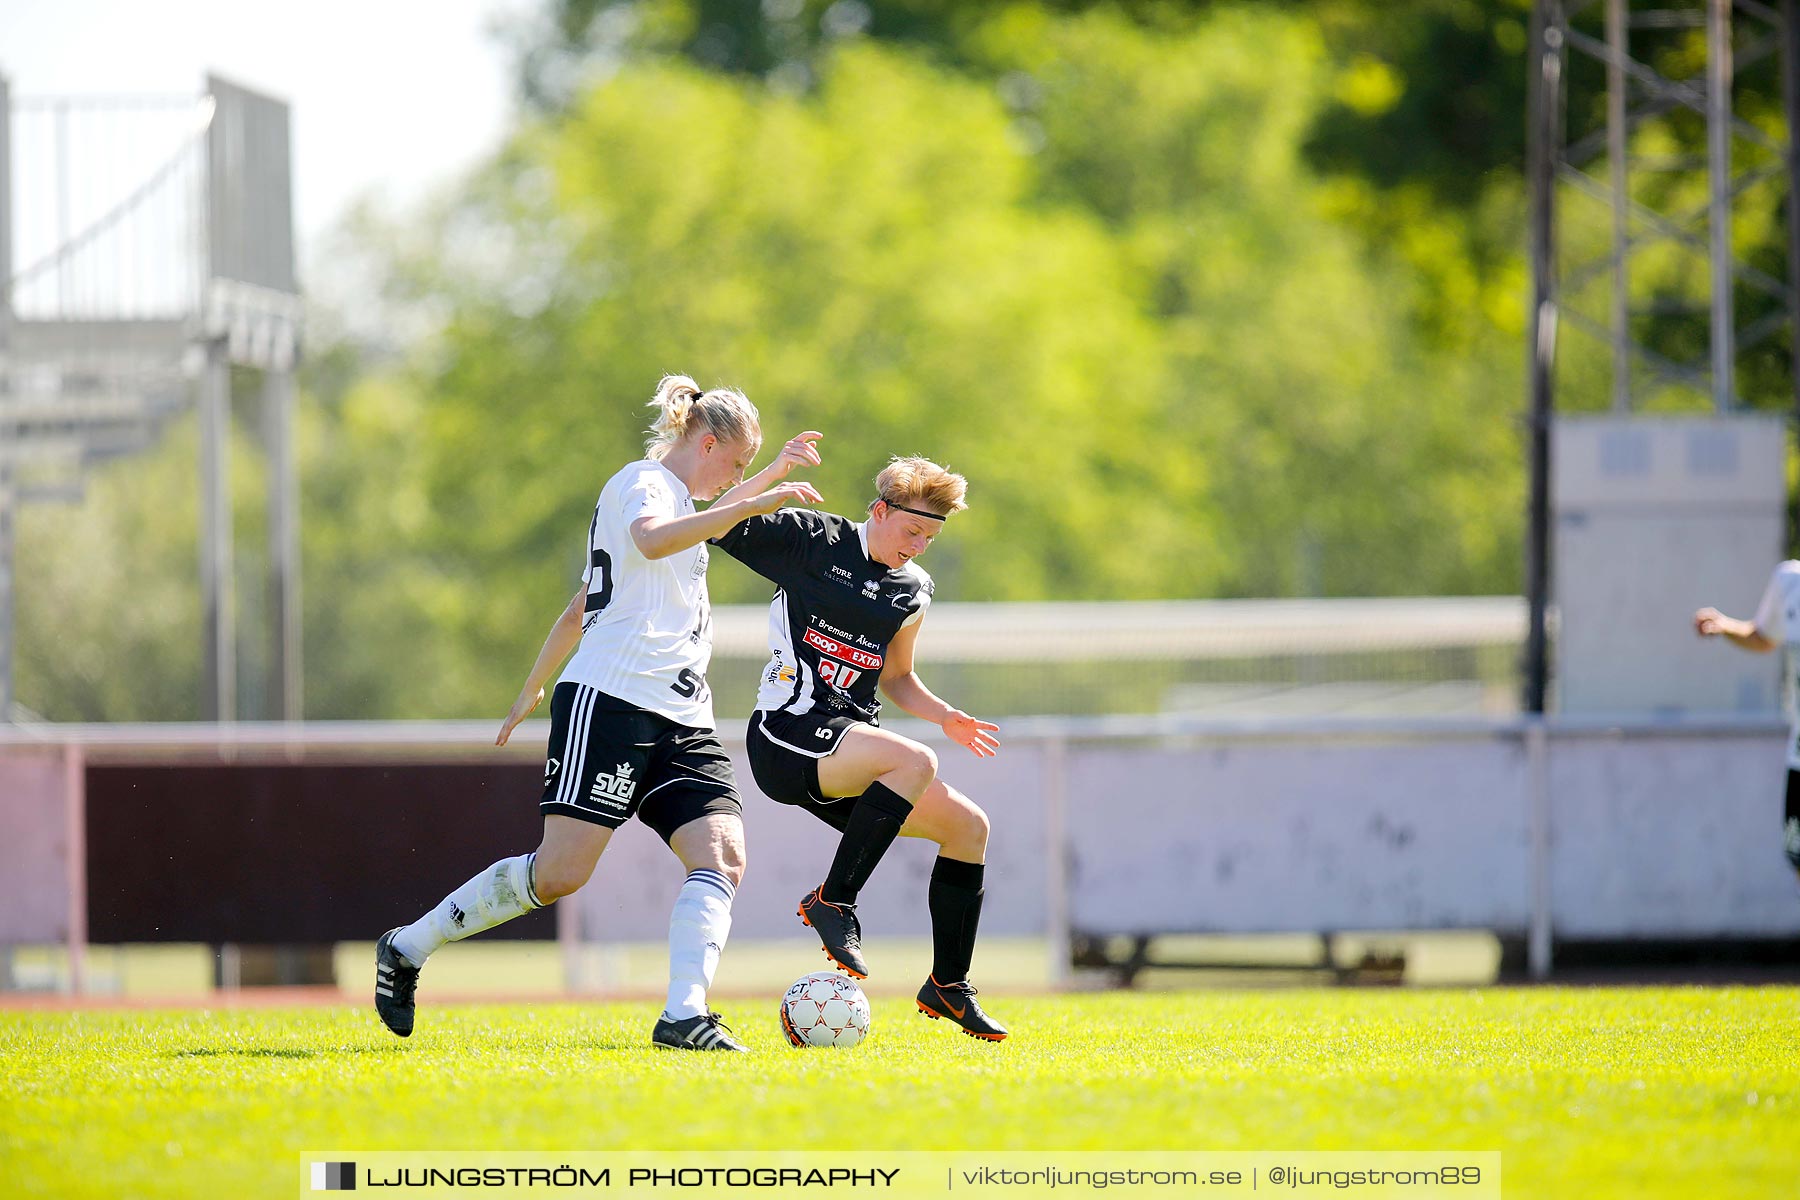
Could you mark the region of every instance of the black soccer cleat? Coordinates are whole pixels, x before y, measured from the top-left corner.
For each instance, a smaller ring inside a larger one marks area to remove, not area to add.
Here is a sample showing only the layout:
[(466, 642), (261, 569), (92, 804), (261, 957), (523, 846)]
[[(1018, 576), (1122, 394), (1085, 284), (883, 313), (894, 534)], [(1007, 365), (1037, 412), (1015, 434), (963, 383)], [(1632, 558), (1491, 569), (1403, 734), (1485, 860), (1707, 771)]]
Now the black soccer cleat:
[(660, 1047), (685, 1049), (748, 1052), (748, 1047), (735, 1039), (717, 1012), (709, 1012), (677, 1021), (668, 1017), (666, 1013), (660, 1015), (654, 1027), (652, 1037), (653, 1044)]
[(1008, 1031), (984, 1012), (974, 998), (977, 990), (966, 981), (940, 985), (932, 976), (917, 994), (918, 1009), (932, 1019), (944, 1018), (958, 1024), (966, 1034), (983, 1040), (1000, 1041), (1008, 1037)]
[(414, 1030), (415, 994), (420, 968), (413, 967), (392, 945), (394, 935), (400, 931), (398, 927), (383, 934), (376, 944), (376, 970), (375, 1007), (384, 1025), (397, 1036), (408, 1037)]
[(869, 970), (860, 949), (860, 927), (853, 904), (840, 904), (824, 901), (820, 893), (823, 888), (816, 888), (800, 901), (797, 912), (803, 923), (815, 929), (822, 941), (825, 953), (835, 966), (857, 979), (866, 978)]

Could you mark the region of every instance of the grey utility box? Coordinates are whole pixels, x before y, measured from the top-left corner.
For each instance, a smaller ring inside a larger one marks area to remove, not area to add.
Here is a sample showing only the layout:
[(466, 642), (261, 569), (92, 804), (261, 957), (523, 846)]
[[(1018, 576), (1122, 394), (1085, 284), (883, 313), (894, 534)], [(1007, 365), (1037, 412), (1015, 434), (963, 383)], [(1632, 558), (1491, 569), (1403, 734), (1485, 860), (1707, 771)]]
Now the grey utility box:
[(1553, 667), (1558, 712), (1591, 714), (1774, 713), (1780, 706), (1777, 656), (1753, 655), (1693, 633), (1692, 614), (1710, 604), (1733, 616), (1750, 617), (1774, 566), (1783, 556), (1785, 421), (1773, 416), (1658, 417), (1634, 416), (1561, 416), (1553, 428), (1551, 488), (1554, 540), (1551, 587), (1559, 618)]

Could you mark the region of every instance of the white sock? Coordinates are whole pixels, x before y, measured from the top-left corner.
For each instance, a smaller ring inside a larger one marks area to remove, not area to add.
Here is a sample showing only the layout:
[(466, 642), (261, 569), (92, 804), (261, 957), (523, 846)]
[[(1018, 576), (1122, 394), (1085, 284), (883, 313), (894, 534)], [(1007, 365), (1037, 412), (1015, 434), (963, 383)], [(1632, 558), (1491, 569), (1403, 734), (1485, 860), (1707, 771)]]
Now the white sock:
[(524, 855), (499, 861), (463, 884), (420, 919), (396, 932), (392, 946), (415, 967), (422, 967), (429, 956), (447, 942), (460, 940), (542, 907), (532, 886), (534, 855)]
[(707, 998), (731, 924), (730, 910), (736, 888), (723, 873), (703, 867), (689, 873), (672, 909), (669, 932), (670, 954), (670, 983), (666, 1013), (673, 1021), (697, 1016), (707, 1012)]

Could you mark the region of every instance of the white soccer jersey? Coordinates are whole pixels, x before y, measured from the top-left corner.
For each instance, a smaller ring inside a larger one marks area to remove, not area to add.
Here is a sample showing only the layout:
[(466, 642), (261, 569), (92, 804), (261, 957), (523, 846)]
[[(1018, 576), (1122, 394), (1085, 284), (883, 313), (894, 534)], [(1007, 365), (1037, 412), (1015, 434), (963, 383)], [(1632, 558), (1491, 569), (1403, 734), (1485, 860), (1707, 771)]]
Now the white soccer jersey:
[(1788, 749), (1788, 767), (1800, 771), (1800, 678), (1796, 678), (1800, 671), (1800, 560), (1789, 560), (1779, 564), (1774, 570), (1753, 619), (1757, 631), (1772, 641), (1785, 644), (1787, 690), (1786, 701), (1792, 724)]
[(582, 577), (588, 589), (582, 641), (561, 676), (561, 681), (582, 683), (632, 705), (660, 714), (682, 725), (709, 730), (714, 728), (712, 697), (705, 678), (712, 650), (712, 631), (706, 579), (708, 556), (704, 542), (657, 561), (644, 558), (628, 533), (632, 523), (645, 516), (679, 517), (695, 512), (692, 497), (681, 480), (659, 462), (641, 459), (620, 470), (603, 488), (589, 528), (587, 564)]

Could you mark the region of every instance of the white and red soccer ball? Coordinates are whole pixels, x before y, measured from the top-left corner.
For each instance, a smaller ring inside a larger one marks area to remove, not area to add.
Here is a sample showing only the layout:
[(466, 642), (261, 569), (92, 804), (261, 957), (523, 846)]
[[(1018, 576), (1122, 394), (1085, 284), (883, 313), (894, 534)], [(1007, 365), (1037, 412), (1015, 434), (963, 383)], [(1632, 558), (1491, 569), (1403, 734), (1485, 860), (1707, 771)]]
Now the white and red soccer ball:
[(860, 1043), (867, 1033), (871, 1017), (869, 1001), (854, 980), (833, 972), (815, 972), (802, 977), (788, 989), (780, 1005), (780, 1025), (792, 1046), (851, 1047)]

